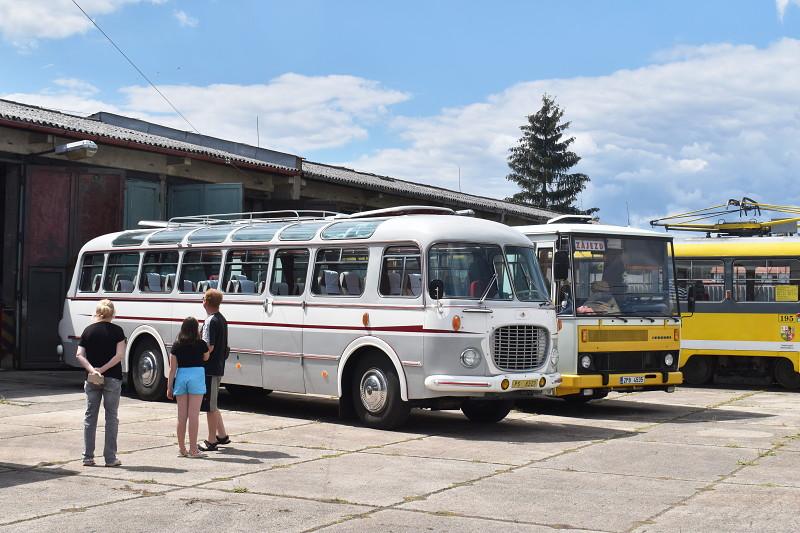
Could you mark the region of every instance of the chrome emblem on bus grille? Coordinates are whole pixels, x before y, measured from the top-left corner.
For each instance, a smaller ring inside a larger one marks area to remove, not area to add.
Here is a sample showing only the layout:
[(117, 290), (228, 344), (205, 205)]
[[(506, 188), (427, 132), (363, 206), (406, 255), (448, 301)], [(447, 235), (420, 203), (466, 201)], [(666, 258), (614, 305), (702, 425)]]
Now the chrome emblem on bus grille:
[(492, 354), (494, 363), (499, 369), (507, 371), (515, 371), (532, 370), (541, 366), (545, 361), (548, 337), (545, 329), (530, 325), (512, 325), (495, 328), (493, 335)]

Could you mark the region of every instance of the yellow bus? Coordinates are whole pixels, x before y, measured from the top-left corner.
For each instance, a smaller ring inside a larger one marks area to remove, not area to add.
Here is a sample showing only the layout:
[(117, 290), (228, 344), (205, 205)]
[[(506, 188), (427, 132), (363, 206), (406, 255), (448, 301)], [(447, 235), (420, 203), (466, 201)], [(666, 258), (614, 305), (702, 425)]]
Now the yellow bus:
[(797, 330), (800, 317), (799, 293), (800, 279), (800, 238), (796, 236), (723, 236), (719, 237), (675, 241), (676, 269), (679, 297), (687, 303), (693, 300), (694, 312), (684, 314), (682, 318), (680, 365), (686, 383), (700, 385), (713, 380), (728, 383), (757, 378), (765, 384), (776, 382), (788, 389), (800, 389), (800, 338)]

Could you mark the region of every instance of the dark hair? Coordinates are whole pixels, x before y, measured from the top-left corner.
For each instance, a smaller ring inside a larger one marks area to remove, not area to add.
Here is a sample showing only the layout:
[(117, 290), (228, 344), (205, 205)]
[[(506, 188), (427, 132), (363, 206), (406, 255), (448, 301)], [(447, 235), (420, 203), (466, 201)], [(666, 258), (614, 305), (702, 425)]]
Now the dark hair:
[(183, 322), (175, 342), (175, 345), (182, 344), (187, 344), (201, 340), (201, 337), (199, 329), (199, 324), (196, 318), (192, 317), (187, 317)]

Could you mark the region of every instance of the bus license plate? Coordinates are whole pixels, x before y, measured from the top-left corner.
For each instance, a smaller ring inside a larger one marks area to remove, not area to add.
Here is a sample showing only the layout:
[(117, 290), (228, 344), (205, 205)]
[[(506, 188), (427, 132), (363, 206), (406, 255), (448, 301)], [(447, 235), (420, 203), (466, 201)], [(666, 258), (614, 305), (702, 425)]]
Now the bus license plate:
[(536, 386), (537, 380), (512, 380), (512, 388), (531, 388)]
[(624, 385), (627, 384), (644, 384), (645, 380), (644, 376), (620, 376), (620, 384)]

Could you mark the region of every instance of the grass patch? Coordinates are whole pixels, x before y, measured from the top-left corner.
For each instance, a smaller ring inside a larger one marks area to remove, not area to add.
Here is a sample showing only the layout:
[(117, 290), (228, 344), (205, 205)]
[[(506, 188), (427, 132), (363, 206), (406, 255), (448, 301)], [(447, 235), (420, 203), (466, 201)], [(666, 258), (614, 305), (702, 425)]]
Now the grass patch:
[(754, 461), (738, 460), (737, 463), (737, 465), (742, 466), (753, 466), (757, 463)]
[(237, 493), (248, 493), (249, 491), (250, 490), (246, 487), (245, 487), (237, 486), (239, 487), (234, 487), (232, 490), (232, 492)]

